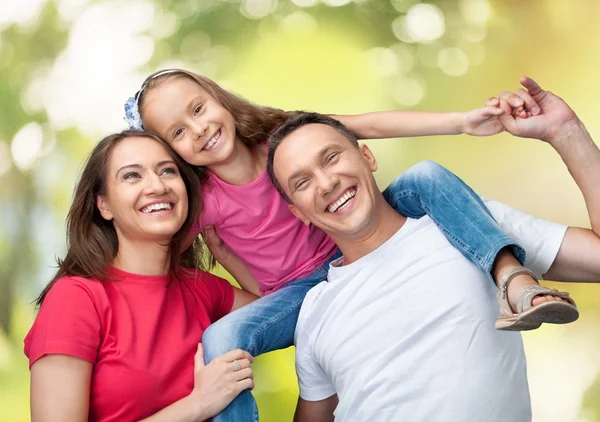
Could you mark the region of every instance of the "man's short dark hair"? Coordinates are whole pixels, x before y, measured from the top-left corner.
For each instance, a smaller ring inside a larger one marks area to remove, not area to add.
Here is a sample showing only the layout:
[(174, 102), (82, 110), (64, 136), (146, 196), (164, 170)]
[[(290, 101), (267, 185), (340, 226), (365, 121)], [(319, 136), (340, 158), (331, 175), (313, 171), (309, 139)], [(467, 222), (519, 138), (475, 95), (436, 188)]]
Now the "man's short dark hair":
[(350, 141), (352, 145), (358, 148), (359, 145), (356, 136), (337, 120), (327, 116), (316, 113), (302, 113), (289, 119), (274, 132), (269, 136), (268, 143), (268, 164), (267, 166), (268, 174), (273, 184), (279, 193), (287, 202), (291, 202), (287, 195), (276, 178), (274, 170), (274, 157), (276, 150), (285, 138), (301, 127), (310, 124), (322, 124), (331, 127)]

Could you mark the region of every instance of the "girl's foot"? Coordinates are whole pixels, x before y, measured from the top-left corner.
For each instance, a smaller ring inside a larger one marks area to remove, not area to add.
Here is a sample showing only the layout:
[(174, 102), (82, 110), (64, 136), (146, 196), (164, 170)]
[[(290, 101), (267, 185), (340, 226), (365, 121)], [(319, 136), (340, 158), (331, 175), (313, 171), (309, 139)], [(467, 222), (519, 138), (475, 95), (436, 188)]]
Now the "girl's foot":
[(525, 267), (517, 267), (503, 274), (498, 281), (499, 288), (498, 299), (501, 309), (501, 317), (496, 320), (496, 328), (500, 330), (522, 331), (536, 329), (543, 323), (551, 323), (562, 324), (572, 322), (578, 318), (579, 314), (574, 301), (570, 297), (568, 293), (540, 286), (535, 275)]

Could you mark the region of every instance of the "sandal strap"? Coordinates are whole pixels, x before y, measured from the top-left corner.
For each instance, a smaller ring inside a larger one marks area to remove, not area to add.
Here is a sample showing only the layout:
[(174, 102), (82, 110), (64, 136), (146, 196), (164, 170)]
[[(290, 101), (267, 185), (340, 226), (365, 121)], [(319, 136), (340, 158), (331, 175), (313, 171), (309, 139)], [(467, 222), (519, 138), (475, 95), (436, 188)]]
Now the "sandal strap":
[(531, 285), (526, 287), (520, 296), (517, 302), (517, 311), (519, 314), (523, 312), (527, 311), (533, 307), (532, 302), (533, 298), (539, 295), (549, 295), (559, 297), (574, 306), (576, 306), (574, 301), (567, 292), (563, 292), (538, 285)]
[[(500, 307), (501, 313), (505, 315), (513, 315), (514, 311), (511, 307), (508, 300), (507, 290), (511, 282), (516, 276), (521, 275), (530, 275), (537, 283), (538, 279), (537, 277), (533, 272), (527, 268), (523, 267), (517, 267), (519, 268), (514, 268), (505, 273), (499, 281), (498, 283), (500, 291), (498, 293), (497, 297)], [(520, 296), (519, 300), (522, 298)]]

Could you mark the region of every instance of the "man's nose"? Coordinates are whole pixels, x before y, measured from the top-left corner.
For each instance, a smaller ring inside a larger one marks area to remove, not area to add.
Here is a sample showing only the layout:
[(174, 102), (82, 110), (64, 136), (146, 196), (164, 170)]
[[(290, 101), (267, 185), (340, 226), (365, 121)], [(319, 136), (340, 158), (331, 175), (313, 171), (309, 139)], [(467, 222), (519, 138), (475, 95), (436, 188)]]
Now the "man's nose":
[(325, 195), (329, 193), (334, 191), (339, 183), (339, 178), (334, 174), (329, 174), (325, 172), (318, 172), (317, 175), (317, 181), (319, 190), (321, 195)]

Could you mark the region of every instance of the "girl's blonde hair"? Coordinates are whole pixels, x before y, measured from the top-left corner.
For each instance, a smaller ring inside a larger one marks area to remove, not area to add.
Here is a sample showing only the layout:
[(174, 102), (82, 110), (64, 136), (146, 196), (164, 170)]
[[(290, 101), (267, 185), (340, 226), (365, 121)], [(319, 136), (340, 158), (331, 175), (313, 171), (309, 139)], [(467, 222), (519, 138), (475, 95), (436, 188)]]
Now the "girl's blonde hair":
[(147, 94), (155, 87), (173, 78), (184, 77), (196, 83), (206, 91), (222, 105), (234, 117), (237, 137), (248, 146), (254, 146), (265, 141), (271, 132), (290, 118), (300, 113), (299, 111), (284, 111), (279, 109), (257, 105), (239, 96), (224, 89), (207, 77), (182, 69), (171, 69), (156, 72), (147, 77), (140, 90), (136, 95), (138, 107), (142, 115)]

